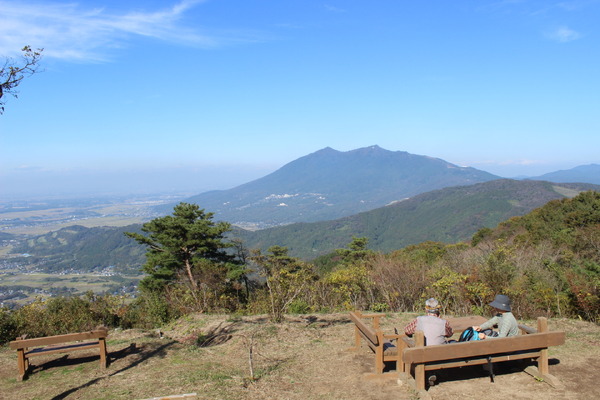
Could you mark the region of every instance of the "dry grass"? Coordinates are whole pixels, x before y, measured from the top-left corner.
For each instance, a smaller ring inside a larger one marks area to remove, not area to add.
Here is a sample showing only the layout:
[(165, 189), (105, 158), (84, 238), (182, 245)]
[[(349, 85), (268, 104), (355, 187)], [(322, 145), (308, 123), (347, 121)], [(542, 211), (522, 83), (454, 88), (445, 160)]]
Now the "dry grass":
[[(107, 370), (100, 370), (97, 354), (84, 352), (33, 358), (35, 368), (27, 381), (16, 382), (16, 355), (7, 348), (0, 349), (0, 399), (139, 399), (196, 392), (199, 399), (414, 399), (416, 394), (405, 385), (399, 386), (395, 379), (369, 379), (369, 373), (373, 371), (373, 357), (365, 347), (358, 352), (348, 351), (353, 339), (353, 327), (346, 314), (335, 314), (304, 316), (288, 316), (283, 324), (270, 324), (264, 316), (234, 318), (221, 315), (198, 314), (186, 317), (164, 328), (162, 340), (158, 332), (133, 330), (111, 332), (109, 346), (112, 362)], [(433, 399), (474, 398), (500, 399), (511, 398), (596, 398), (600, 395), (595, 382), (600, 361), (600, 327), (589, 323), (571, 320), (551, 320), (550, 327), (568, 332), (568, 343), (550, 351), (555, 362), (550, 371), (566, 385), (559, 392), (543, 382), (539, 382), (522, 372), (500, 371), (493, 385), (480, 369), (457, 369), (441, 379), (441, 383), (428, 390)], [(381, 322), (385, 330), (404, 326), (415, 314), (390, 314)], [(252, 348), (252, 370), (249, 362)]]

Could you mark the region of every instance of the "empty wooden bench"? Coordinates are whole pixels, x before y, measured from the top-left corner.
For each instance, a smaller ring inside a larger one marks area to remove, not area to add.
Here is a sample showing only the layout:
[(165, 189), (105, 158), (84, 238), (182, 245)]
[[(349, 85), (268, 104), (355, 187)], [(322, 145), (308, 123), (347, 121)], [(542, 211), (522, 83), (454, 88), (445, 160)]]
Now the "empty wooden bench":
[(355, 325), (355, 345), (350, 350), (356, 350), (360, 349), (362, 340), (374, 353), (375, 357), (375, 374), (383, 374), (385, 362), (396, 362), (398, 370), (401, 355), (396, 344), (401, 335), (395, 334), (384, 334), (380, 326), (380, 318), (385, 314), (362, 314), (360, 311), (350, 312), (350, 317)]
[(520, 324), (522, 335), (505, 338), (495, 338), (478, 341), (445, 344), (445, 345), (424, 346), (423, 332), (416, 332), (413, 340), (402, 338), (401, 364), (398, 369), (407, 378), (412, 381), (417, 390), (425, 389), (425, 372), (427, 371), (516, 360), (524, 360), (528, 359), (537, 361), (537, 370), (528, 370), (531, 374), (551, 384), (559, 382), (549, 374), (548, 365), (548, 347), (564, 344), (565, 340), (565, 333), (561, 331), (548, 331), (547, 318), (539, 317), (537, 330)]
[(10, 348), (18, 351), (17, 355), (19, 374), (18, 379), (23, 380), (31, 366), (29, 359), (32, 357), (58, 353), (66, 353), (79, 350), (99, 349), (101, 368), (107, 368), (108, 356), (106, 345), (107, 329), (102, 327), (92, 331), (36, 338), (28, 339), (20, 337), (15, 340), (10, 342)]

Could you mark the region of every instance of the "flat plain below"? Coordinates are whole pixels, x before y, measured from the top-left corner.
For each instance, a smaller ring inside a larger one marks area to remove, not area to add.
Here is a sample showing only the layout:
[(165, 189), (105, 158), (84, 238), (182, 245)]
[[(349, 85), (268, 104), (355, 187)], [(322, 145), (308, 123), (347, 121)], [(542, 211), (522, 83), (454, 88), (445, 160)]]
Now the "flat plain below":
[[(33, 370), (28, 379), (22, 382), (17, 381), (16, 353), (5, 346), (0, 349), (0, 399), (145, 399), (162, 396), (196, 393), (198, 399), (315, 399), (380, 400), (417, 399), (417, 394), (407, 384), (399, 385), (389, 372), (383, 378), (373, 379), (374, 357), (365, 345), (358, 351), (349, 350), (353, 343), (353, 326), (347, 314), (288, 315), (282, 324), (269, 323), (266, 316), (239, 316), (196, 314), (184, 317), (158, 330), (114, 330), (110, 332), (108, 346), (112, 362), (106, 370), (100, 369), (97, 352), (78, 352), (33, 358)], [(565, 319), (549, 319), (550, 330), (564, 330), (567, 335), (566, 344), (550, 349), (550, 373), (560, 380), (565, 387), (556, 389), (520, 370), (498, 367), (494, 384), (480, 366), (448, 370), (439, 376), (439, 384), (428, 389), (432, 399), (581, 399), (600, 398), (600, 388), (597, 383), (600, 366), (600, 326), (588, 322)], [(384, 331), (391, 332), (395, 326), (400, 329), (417, 314), (389, 313), (381, 320)], [(523, 321), (533, 327), (535, 321)]]
[(23, 273), (16, 270), (0, 270), (0, 293), (11, 289), (27, 287), (28, 288), (23, 295), (28, 297), (22, 297), (14, 302), (20, 305), (24, 305), (30, 303), (38, 298), (44, 299), (49, 297), (53, 289), (60, 289), (64, 291), (70, 290), (70, 292), (64, 292), (73, 295), (82, 295), (90, 291), (95, 293), (116, 292), (121, 288), (137, 284), (143, 276), (117, 275), (103, 275), (87, 273), (71, 274)]

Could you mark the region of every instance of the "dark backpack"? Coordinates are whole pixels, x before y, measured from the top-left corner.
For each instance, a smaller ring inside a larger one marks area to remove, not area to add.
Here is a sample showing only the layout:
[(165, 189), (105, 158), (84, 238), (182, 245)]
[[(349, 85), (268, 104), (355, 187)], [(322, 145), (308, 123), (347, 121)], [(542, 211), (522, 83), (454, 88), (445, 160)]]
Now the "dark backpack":
[(466, 329), (461, 333), (461, 334), (458, 341), (461, 342), (472, 341), (479, 340), (479, 332), (478, 332), (472, 328), (474, 327), (470, 327)]

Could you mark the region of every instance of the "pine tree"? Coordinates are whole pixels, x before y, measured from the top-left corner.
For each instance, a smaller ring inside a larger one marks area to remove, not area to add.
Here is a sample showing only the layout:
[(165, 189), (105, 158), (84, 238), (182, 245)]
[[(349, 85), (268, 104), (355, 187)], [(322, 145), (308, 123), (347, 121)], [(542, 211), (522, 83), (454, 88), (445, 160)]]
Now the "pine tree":
[(224, 241), (224, 234), (230, 230), (230, 224), (223, 222), (215, 223), (212, 219), (214, 214), (206, 212), (195, 204), (181, 203), (174, 207), (172, 215), (157, 218), (143, 225), (142, 229), (147, 235), (129, 232), (124, 233), (141, 244), (148, 246), (146, 254), (146, 262), (142, 269), (148, 276), (143, 279), (140, 285), (142, 289), (159, 290), (169, 283), (180, 281), (187, 282), (192, 290), (197, 290), (199, 285), (197, 278), (202, 269), (212, 264), (234, 264), (234, 256), (225, 250), (233, 245)]

